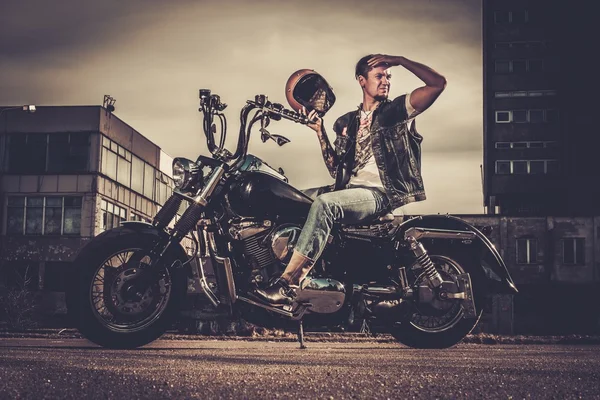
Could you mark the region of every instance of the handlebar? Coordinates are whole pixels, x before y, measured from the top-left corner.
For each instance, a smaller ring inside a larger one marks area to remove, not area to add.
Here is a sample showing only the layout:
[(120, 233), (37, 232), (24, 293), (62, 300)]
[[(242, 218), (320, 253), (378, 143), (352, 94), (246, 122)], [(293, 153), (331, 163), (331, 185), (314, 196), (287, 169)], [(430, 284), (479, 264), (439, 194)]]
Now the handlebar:
[(263, 95), (256, 95), (254, 101), (248, 100), (247, 103), (257, 108), (261, 108), (263, 111), (267, 111), (270, 117), (277, 120), (282, 117), (289, 120), (294, 122), (304, 124), (315, 123), (318, 121), (309, 119), (306, 115), (285, 108), (282, 104), (276, 103), (272, 103), (268, 101), (267, 96)]
[[(281, 103), (271, 103), (265, 95), (256, 95), (254, 101), (248, 100), (246, 105), (242, 109), (240, 113), (240, 128), (236, 152), (233, 154), (224, 148), (227, 125), (225, 116), (222, 112), (228, 104), (222, 103), (219, 96), (211, 93), (210, 89), (200, 89), (199, 93), (200, 101), (199, 111), (204, 114), (203, 129), (206, 136), (208, 148), (215, 159), (225, 163), (231, 162), (232, 170), (244, 158), (247, 153), (250, 134), (254, 123), (261, 121), (261, 131), (265, 137), (273, 139), (280, 145), (290, 141), (279, 135), (271, 135), (264, 128), (268, 125), (269, 119), (278, 120), (282, 118), (305, 125), (318, 122), (310, 119), (305, 115), (285, 108)], [(220, 123), (220, 140), (218, 146), (215, 141), (215, 134), (218, 127), (213, 123), (215, 115)], [(254, 116), (250, 119), (250, 112), (256, 110)]]

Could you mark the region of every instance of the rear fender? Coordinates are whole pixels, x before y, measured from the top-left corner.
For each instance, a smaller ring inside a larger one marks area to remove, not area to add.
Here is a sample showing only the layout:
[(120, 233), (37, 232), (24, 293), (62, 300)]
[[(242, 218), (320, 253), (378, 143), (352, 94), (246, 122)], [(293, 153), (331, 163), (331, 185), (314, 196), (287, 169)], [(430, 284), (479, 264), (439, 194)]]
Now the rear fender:
[(475, 241), (480, 245), (481, 251), (479, 256), (481, 267), (488, 282), (489, 290), (494, 293), (514, 294), (518, 291), (501, 256), (495, 247), (487, 237), (472, 225), (461, 219), (450, 215), (426, 215), (413, 218), (401, 224), (396, 234), (396, 238), (404, 238), (404, 233), (410, 228), (414, 227), (436, 229), (447, 229), (461, 231), (469, 231), (475, 234)]

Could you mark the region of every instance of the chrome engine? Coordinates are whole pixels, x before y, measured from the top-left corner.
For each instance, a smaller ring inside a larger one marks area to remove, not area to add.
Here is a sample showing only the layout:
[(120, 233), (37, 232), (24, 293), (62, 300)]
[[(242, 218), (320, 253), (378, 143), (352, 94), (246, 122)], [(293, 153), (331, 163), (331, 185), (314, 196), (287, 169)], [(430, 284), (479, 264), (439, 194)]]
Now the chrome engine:
[[(242, 242), (243, 254), (246, 263), (251, 270), (250, 282), (259, 286), (263, 283), (269, 282), (272, 277), (277, 276), (284, 270), (289, 261), (301, 231), (301, 226), (292, 224), (272, 225), (271, 221), (244, 221), (237, 224), (232, 224), (229, 231), (231, 238)], [(299, 291), (297, 301), (309, 304), (308, 312), (323, 313), (332, 313), (338, 311), (344, 303), (346, 292), (345, 287), (339, 281), (329, 278), (309, 277), (303, 281)]]
[(252, 276), (251, 281), (258, 284), (269, 280), (274, 274), (282, 272), (290, 259), (295, 245), (301, 232), (301, 226), (292, 224), (285, 224), (273, 226), (271, 221), (243, 221), (236, 224), (231, 224), (229, 232), (230, 236), (234, 239), (242, 242), (243, 254), (247, 265), (252, 271)]

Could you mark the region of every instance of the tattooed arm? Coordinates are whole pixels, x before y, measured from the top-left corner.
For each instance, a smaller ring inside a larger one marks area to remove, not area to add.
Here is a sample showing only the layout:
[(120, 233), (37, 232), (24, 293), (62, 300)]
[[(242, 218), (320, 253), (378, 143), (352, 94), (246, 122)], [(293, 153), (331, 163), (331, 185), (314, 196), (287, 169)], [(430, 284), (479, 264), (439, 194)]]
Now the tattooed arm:
[[(322, 153), (323, 158), (326, 166), (331, 176), (335, 179), (336, 175), (336, 171), (338, 162), (338, 158), (334, 148), (330, 142), (324, 128), (322, 124), (322, 119), (318, 116), (314, 110), (308, 114), (309, 119), (318, 121), (313, 124), (308, 124), (308, 126), (316, 132), (318, 137)], [(302, 110), (301, 112), (306, 112), (306, 110)]]

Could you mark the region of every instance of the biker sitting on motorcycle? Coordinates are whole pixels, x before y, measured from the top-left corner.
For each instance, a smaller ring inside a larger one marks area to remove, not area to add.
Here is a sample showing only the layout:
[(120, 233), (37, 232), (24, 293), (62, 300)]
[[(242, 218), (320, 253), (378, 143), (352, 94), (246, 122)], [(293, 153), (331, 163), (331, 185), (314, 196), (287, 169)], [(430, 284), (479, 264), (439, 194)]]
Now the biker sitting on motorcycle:
[[(382, 213), (426, 198), (420, 168), (422, 136), (416, 131), (414, 118), (431, 106), (445, 88), (446, 82), (444, 77), (429, 67), (401, 56), (377, 54), (362, 57), (356, 65), (355, 76), (362, 89), (364, 99), (358, 108), (338, 118), (333, 127), (336, 134), (335, 151), (330, 143), (320, 117), (314, 109), (307, 116), (316, 123), (308, 124), (318, 135), (325, 163), (332, 177), (336, 179), (335, 191), (319, 195), (313, 203), (289, 263), (281, 277), (266, 289), (255, 291), (256, 295), (264, 301), (273, 304), (292, 304), (297, 289), (323, 251), (334, 223), (355, 224), (369, 221)], [(388, 99), (391, 81), (390, 66), (403, 66), (426, 84), (393, 100)], [(306, 113), (306, 109), (302, 108), (300, 113)]]

